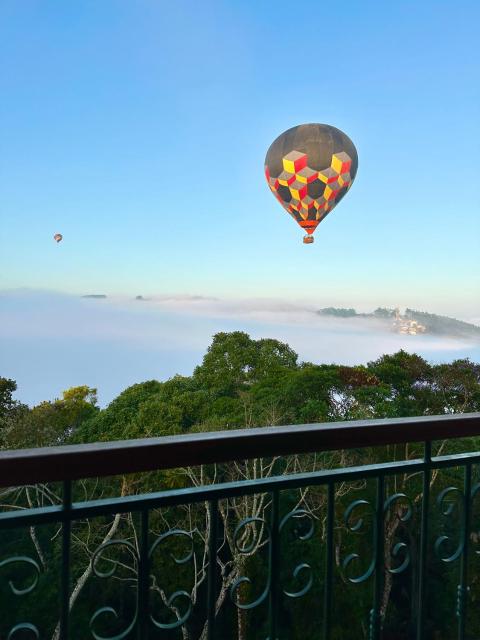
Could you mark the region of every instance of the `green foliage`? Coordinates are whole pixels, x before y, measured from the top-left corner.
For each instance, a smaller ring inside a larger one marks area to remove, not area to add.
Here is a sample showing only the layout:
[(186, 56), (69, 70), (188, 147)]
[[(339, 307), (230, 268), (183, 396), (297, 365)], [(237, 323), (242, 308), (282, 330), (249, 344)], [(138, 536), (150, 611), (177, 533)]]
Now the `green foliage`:
[(133, 385), (122, 392), (107, 408), (83, 423), (81, 428), (73, 437), (73, 442), (106, 441), (139, 437), (145, 435), (142, 430), (138, 433), (138, 429), (134, 432), (131, 426), (138, 414), (139, 409), (142, 404), (157, 395), (163, 384), (157, 381), (150, 381)]
[(434, 373), (435, 389), (438, 400), (443, 403), (444, 412), (448, 412), (452, 413), (477, 411), (480, 404), (480, 365), (473, 363), (467, 359), (460, 359), (448, 364), (437, 365), (434, 369)]
[(340, 308), (328, 307), (320, 310), (317, 312), (321, 315), (326, 315), (345, 318), (348, 317), (353, 317), (357, 316), (357, 311), (353, 308)]
[[(421, 357), (404, 351), (382, 356), (364, 366), (323, 365), (298, 362), (298, 356), (287, 344), (271, 339), (254, 340), (244, 332), (216, 333), (202, 361), (191, 376), (176, 376), (164, 382), (151, 380), (128, 387), (104, 409), (97, 408), (96, 390), (84, 385), (66, 390), (61, 398), (29, 408), (13, 400), (16, 382), (0, 377), (0, 445), (13, 448), (148, 437), (272, 425), (311, 423), (342, 420), (440, 414), (480, 410), (480, 366), (465, 359), (433, 366)], [(122, 495), (190, 486), (192, 479), (183, 469), (164, 472), (85, 482), (77, 485), (75, 499), (90, 499), (107, 495)], [(292, 581), (292, 571), (300, 556), (323, 575), (324, 567), (322, 518), (325, 510), (325, 495), (322, 487), (310, 487), (308, 496), (314, 513), (319, 517), (313, 546), (300, 545), (293, 520), (285, 531), (282, 552), (283, 579)], [(400, 446), (349, 452), (330, 452), (308, 456), (294, 462), (310, 470), (314, 459), (317, 469), (340, 465), (367, 463), (419, 456), (418, 445)], [(355, 591), (338, 579), (335, 598), (344, 626), (335, 622), (332, 638), (342, 638), (346, 625), (358, 639), (365, 637), (359, 627), (372, 603), (368, 589)], [(335, 529), (335, 550), (358, 552), (366, 560), (371, 556), (371, 536), (348, 538), (341, 520), (345, 507), (356, 495), (375, 501), (375, 489), (371, 481), (342, 488), (335, 501), (338, 525)], [(32, 618), (41, 620), (45, 610), (56, 610), (58, 558), (61, 551), (61, 538), (52, 531), (39, 531), (37, 543), (55, 579), (48, 580), (42, 572), (42, 605), (31, 604)], [(76, 580), (89, 565), (92, 550), (104, 540), (112, 522), (91, 520), (74, 523), (75, 544), (72, 553), (72, 575)], [(114, 582), (89, 580), (76, 609), (80, 620), (77, 637), (87, 637), (92, 600), (100, 594), (102, 601), (119, 604), (127, 621), (131, 613)], [(291, 639), (320, 636), (319, 618), (310, 614), (322, 596), (320, 582), (316, 580), (310, 596), (291, 605), (282, 604), (279, 614), (284, 629), (288, 629), (290, 617), (303, 620), (303, 628)], [(189, 511), (168, 509), (151, 512), (150, 526), (154, 536), (172, 524), (193, 532), (205, 531), (205, 507), (200, 503)], [(409, 637), (412, 620), (404, 611), (413, 605), (407, 576), (396, 582), (390, 598), (390, 626)], [(204, 466), (200, 482), (239, 480), (259, 476), (257, 462)], [(178, 587), (178, 567), (172, 569), (172, 556), (165, 552), (155, 557), (155, 571), (170, 594)], [(446, 607), (445, 585), (454, 589), (456, 577), (448, 575), (432, 562), (428, 577), (431, 590)], [(386, 479), (387, 494), (398, 491), (397, 482), (407, 485), (399, 487), (413, 497), (421, 495), (421, 476)], [(250, 558), (243, 569), (254, 578), (252, 585), (264, 584), (267, 563), (265, 551)], [(267, 636), (264, 611), (252, 611), (248, 637), (258, 638)], [(240, 511), (247, 502), (239, 498), (229, 504), (223, 526), (252, 514)], [(7, 549), (36, 556), (30, 540), (19, 544), (13, 532), (7, 532)], [(298, 493), (283, 491), (280, 504), (282, 515), (298, 504)], [(130, 536), (135, 524), (123, 515), (115, 537)], [(227, 610), (219, 624), (225, 625), (225, 638), (236, 623), (233, 611)], [(203, 617), (193, 615), (189, 638), (198, 639)], [(133, 580), (128, 572), (129, 557), (112, 547), (112, 560), (125, 560), (126, 581)], [(444, 470), (436, 483), (458, 483), (453, 470)], [(233, 566), (232, 552), (225, 543), (220, 554), (225, 566)], [(434, 606), (429, 607), (430, 623), (438, 628), (442, 621)], [(275, 462), (275, 473), (288, 473), (288, 457)], [(432, 516), (432, 529), (441, 531), (441, 515)], [(354, 310), (332, 310), (342, 317), (358, 315)], [(391, 310), (376, 310), (375, 315), (382, 317)], [(420, 500), (414, 505), (418, 524)], [(27, 488), (24, 506), (32, 500)], [(186, 566), (184, 579), (191, 582)], [(19, 613), (30, 615), (26, 608)]]
[(395, 310), (387, 308), (380, 307), (376, 309), (375, 309), (373, 313), (375, 317), (388, 319), (393, 318), (395, 314)]
[(22, 419), (25, 414), (28, 413), (28, 407), (14, 399), (13, 395), (17, 388), (16, 381), (6, 378), (0, 377), (0, 449), (10, 447), (9, 438), (9, 434)]
[[(426, 332), (431, 334), (455, 336), (466, 338), (472, 338), (476, 339), (480, 338), (480, 327), (476, 325), (445, 316), (419, 311), (407, 308), (404, 315), (407, 319), (416, 321), (425, 326)], [(354, 308), (342, 308), (329, 307), (318, 310), (318, 315), (340, 318), (375, 318), (392, 322), (396, 314), (396, 309), (380, 307), (369, 313), (358, 313)]]
[(424, 325), (429, 333), (457, 336), (472, 337), (480, 338), (480, 327), (469, 323), (445, 316), (423, 312), (407, 308), (405, 311), (405, 316), (410, 319), (415, 320)]
[(187, 432), (354, 419), (428, 415), (480, 409), (480, 366), (467, 360), (458, 360), (449, 364), (431, 365), (420, 356), (403, 351), (383, 356), (365, 366), (320, 365), (298, 362), (298, 356), (287, 344), (271, 339), (254, 340), (246, 332), (236, 332), (215, 334), (202, 362), (191, 376), (176, 376), (164, 382), (151, 380), (128, 387), (102, 411), (96, 406), (96, 390), (81, 386), (66, 390), (61, 399), (41, 403), (31, 409), (13, 400), (16, 382), (0, 377), (0, 430), (2, 447), (41, 446), (66, 442), (88, 442), (170, 435)]
[(13, 398), (13, 393), (17, 390), (17, 385), (15, 381), (7, 378), (0, 377), (0, 419), (4, 419), (15, 407), (17, 403)]
[(92, 389), (87, 386), (80, 386), (71, 388), (63, 392), (62, 398), (52, 402), (45, 401), (29, 410), (25, 407), (18, 413), (5, 434), (5, 445), (9, 448), (36, 447), (61, 444), (73, 438), (76, 431), (81, 424), (96, 414), (99, 410), (97, 406), (96, 389)]
[(246, 333), (237, 331), (229, 333), (219, 333), (214, 336), (201, 365), (196, 368), (193, 376), (200, 386), (211, 391), (213, 395), (234, 395), (243, 389), (267, 376), (279, 373), (285, 369), (294, 369), (297, 364), (297, 355), (288, 345), (272, 339), (253, 340)]

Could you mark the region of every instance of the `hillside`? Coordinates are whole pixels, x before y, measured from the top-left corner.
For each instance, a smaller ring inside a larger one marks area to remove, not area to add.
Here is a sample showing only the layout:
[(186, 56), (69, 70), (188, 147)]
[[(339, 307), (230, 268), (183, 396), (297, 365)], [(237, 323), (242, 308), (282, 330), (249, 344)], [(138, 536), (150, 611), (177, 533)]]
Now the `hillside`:
[(464, 337), (475, 337), (480, 339), (480, 327), (476, 325), (469, 323), (445, 316), (428, 313), (407, 308), (405, 312), (405, 316), (413, 320), (420, 322), (426, 326), (428, 333), (440, 335), (452, 335)]
[[(476, 339), (480, 340), (480, 327), (476, 325), (449, 317), (416, 310), (407, 308), (402, 318), (420, 323), (424, 326), (427, 334)], [(317, 311), (317, 315), (333, 317), (340, 319), (351, 318), (369, 318), (379, 320), (384, 320), (388, 327), (394, 329), (393, 323), (396, 316), (396, 310), (392, 309), (379, 307), (374, 311), (370, 313), (359, 313), (353, 308), (341, 308), (327, 307)]]

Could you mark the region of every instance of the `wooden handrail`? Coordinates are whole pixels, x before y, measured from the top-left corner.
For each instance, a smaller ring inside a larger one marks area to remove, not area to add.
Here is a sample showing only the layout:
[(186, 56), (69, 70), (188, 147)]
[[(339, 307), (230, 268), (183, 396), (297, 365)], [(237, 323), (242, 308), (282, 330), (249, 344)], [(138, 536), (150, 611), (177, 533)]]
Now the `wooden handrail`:
[(480, 434), (480, 413), (463, 414), (295, 425), (236, 430), (230, 430), (174, 436), (17, 450), (0, 451), (0, 486), (21, 486), (27, 484), (95, 477), (102, 477), (132, 473), (224, 462), (262, 457), (365, 447), (476, 436)]

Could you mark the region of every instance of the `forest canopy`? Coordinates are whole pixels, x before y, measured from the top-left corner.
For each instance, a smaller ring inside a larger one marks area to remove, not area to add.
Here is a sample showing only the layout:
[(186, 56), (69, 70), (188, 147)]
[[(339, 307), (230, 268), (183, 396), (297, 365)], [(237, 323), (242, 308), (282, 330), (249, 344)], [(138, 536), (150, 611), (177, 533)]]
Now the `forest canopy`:
[(274, 339), (253, 339), (246, 333), (239, 331), (215, 335), (202, 360), (191, 376), (177, 376), (165, 381), (150, 380), (129, 386), (103, 410), (97, 406), (97, 390), (85, 385), (65, 390), (61, 398), (43, 402), (31, 408), (14, 399), (16, 381), (0, 377), (0, 441), (2, 448), (17, 448), (79, 442), (91, 442), (168, 435), (185, 432), (322, 422), (355, 419), (399, 417), (478, 411), (480, 407), (480, 365), (464, 358), (443, 364), (431, 364), (418, 355), (402, 351), (386, 355), (360, 366), (299, 362), (298, 356), (287, 344)]
[[(202, 360), (190, 376), (175, 376), (167, 381), (148, 380), (128, 387), (104, 409), (98, 407), (97, 390), (85, 385), (66, 389), (60, 398), (30, 407), (14, 399), (16, 381), (0, 377), (0, 447), (5, 449), (116, 440), (229, 429), (361, 419), (447, 414), (480, 410), (480, 365), (463, 358), (447, 364), (432, 364), (416, 354), (399, 351), (359, 366), (301, 362), (290, 346), (275, 339), (254, 339), (244, 332), (216, 333)], [(70, 566), (72, 579), (69, 606), (76, 622), (74, 640), (89, 637), (94, 627), (100, 633), (126, 630), (136, 614), (132, 594), (136, 588), (140, 533), (137, 515), (128, 511), (103, 519), (89, 518), (73, 522)], [(152, 592), (165, 624), (179, 627), (170, 637), (188, 640), (206, 640), (205, 604), (210, 512), (207, 503), (188, 504), (188, 492), (185, 504), (150, 511), (149, 536), (166, 547), (152, 562)], [(360, 451), (332, 451), (244, 461), (79, 481), (73, 487), (73, 500), (89, 501), (111, 495), (121, 498), (163, 490), (268, 479), (272, 477), (418, 457), (422, 455), (422, 445), (409, 443), (395, 447), (373, 447)], [(262, 640), (267, 634), (265, 610), (261, 607), (247, 614), (248, 600), (253, 597), (243, 576), (252, 576), (253, 582), (262, 584), (268, 567), (261, 524), (270, 518), (271, 502), (268, 492), (220, 500), (218, 513), (221, 548), (217, 554), (218, 584), (217, 601), (219, 637)], [(350, 559), (371, 556), (371, 522), (366, 511), (349, 529), (343, 515), (355, 506), (374, 504), (375, 488), (371, 481), (335, 482), (335, 571), (338, 576), (334, 599), (341, 616), (333, 622), (332, 640), (367, 638), (366, 621), (371, 604), (368, 583), (352, 592), (349, 587)], [(37, 624), (51, 640), (59, 640), (58, 595), (61, 525), (55, 522), (49, 527), (26, 527), (21, 534), (7, 530), (2, 533), (2, 545), (7, 556), (32, 556), (38, 565), (41, 598), (16, 599), (15, 607), (7, 605), (0, 633), (26, 618)], [(282, 537), (282, 566), (293, 567), (298, 555), (315, 569), (315, 576), (323, 576), (327, 496), (322, 485), (281, 492), (280, 513), (302, 516)], [(395, 562), (391, 550), (417, 545), (422, 489), (420, 475), (403, 472), (385, 480), (386, 504), (393, 505), (385, 532), (385, 563)], [(415, 595), (410, 586), (414, 568), (395, 579), (386, 571), (380, 614), (385, 621), (384, 638), (410, 639), (415, 623)], [(316, 580), (309, 594), (295, 605), (295, 613), (285, 602), (278, 613), (289, 631), (289, 640), (320, 637), (321, 580)], [(444, 571), (439, 559), (428, 568), (428, 581), (440, 606), (428, 605), (427, 617), (432, 630), (444, 629), (451, 638), (455, 617), (442, 615), (454, 603), (457, 577)], [(3, 489), (0, 510), (56, 507), (62, 503), (61, 493), (54, 483)], [(431, 474), (431, 490), (437, 494), (459, 480), (452, 470)], [(191, 539), (194, 565), (180, 569), (175, 554)], [(183, 624), (176, 599), (167, 595), (180, 593), (191, 602), (192, 614)], [(253, 538), (248, 554), (239, 549), (236, 537), (239, 530)], [(119, 569), (119, 574), (94, 570), (100, 554), (103, 562)], [(441, 531), (442, 513), (432, 516), (432, 530)], [(4, 586), (0, 593), (6, 603), (14, 598)], [(480, 630), (480, 614), (470, 616), (473, 627)], [(436, 452), (451, 453), (445, 440)], [(472, 598), (480, 597), (479, 585), (472, 585)], [(302, 529), (311, 522), (312, 540)], [(121, 611), (115, 621), (104, 612)]]

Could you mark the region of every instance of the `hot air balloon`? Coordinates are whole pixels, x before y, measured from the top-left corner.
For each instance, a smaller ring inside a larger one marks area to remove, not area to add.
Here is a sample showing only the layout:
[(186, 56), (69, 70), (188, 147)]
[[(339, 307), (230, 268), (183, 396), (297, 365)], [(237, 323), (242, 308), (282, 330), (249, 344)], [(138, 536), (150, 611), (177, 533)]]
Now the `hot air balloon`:
[(333, 126), (322, 124), (305, 124), (291, 128), (280, 135), (269, 147), (265, 160), (265, 175), (271, 191), (284, 208), (306, 232), (302, 242), (309, 244), (314, 241), (313, 234), (317, 226), (333, 209), (343, 197), (353, 182), (358, 168), (358, 158), (355, 146), (347, 135)]
[(59, 243), (63, 238), (62, 234), (58, 233), (56, 233), (53, 237), (56, 242)]

